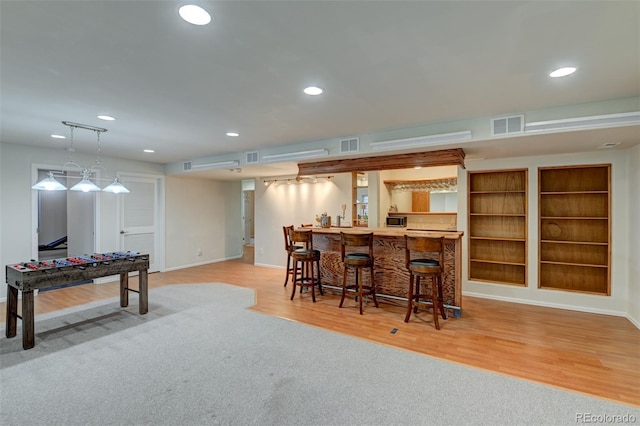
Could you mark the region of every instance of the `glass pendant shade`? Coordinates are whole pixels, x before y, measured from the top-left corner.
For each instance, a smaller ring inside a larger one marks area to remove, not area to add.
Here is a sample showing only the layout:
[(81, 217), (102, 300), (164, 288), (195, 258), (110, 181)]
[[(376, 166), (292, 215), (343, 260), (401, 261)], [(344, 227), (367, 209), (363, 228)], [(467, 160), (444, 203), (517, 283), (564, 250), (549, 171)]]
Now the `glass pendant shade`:
[(53, 175), (53, 172), (49, 171), (46, 178), (43, 179), (34, 185), (33, 184), (32, 189), (40, 190), (53, 191), (59, 191), (68, 189), (64, 185), (55, 179)]
[(92, 192), (101, 191), (99, 187), (89, 180), (89, 171), (85, 169), (82, 173), (82, 180), (71, 188), (72, 191)]
[(102, 191), (106, 192), (117, 193), (129, 193), (130, 191), (122, 184), (118, 181), (118, 178), (115, 178), (113, 183), (112, 183), (103, 189)]
[(88, 179), (86, 179), (86, 178), (81, 181), (69, 189), (73, 191), (91, 192), (100, 191), (100, 190), (101, 189)]

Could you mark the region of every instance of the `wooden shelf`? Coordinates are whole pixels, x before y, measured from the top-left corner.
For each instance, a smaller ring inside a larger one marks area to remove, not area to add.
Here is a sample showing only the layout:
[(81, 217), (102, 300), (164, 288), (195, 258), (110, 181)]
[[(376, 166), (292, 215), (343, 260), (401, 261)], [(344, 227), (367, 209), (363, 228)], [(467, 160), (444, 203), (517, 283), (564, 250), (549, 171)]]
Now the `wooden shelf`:
[(549, 191), (541, 191), (540, 194), (543, 195), (557, 195), (578, 194), (608, 194), (608, 191), (557, 191), (553, 192)]
[(508, 170), (469, 172), (468, 179), (469, 233), (469, 279), (500, 284), (526, 286), (527, 272), (527, 169)]
[(487, 263), (475, 261), (470, 261), (469, 279), (471, 280), (488, 282), (500, 284), (518, 285), (522, 286), (526, 285), (526, 265), (519, 265), (492, 263)]
[(600, 217), (578, 216), (567, 217), (555, 216), (544, 216), (540, 218), (542, 219), (546, 219), (563, 220), (607, 220), (610, 218), (606, 217)]
[(581, 244), (594, 246), (599, 245), (604, 246), (608, 246), (608, 242), (600, 243), (581, 241), (571, 241), (549, 240), (540, 240), (541, 243), (545, 243), (564, 244), (572, 244), (581, 245)]
[(514, 214), (496, 213), (470, 213), (471, 216), (497, 216), (516, 217), (526, 217), (526, 215), (524, 214)]
[(403, 216), (407, 215), (412, 216), (410, 215), (419, 216), (430, 216), (428, 215), (437, 216), (457, 216), (457, 212), (387, 212), (388, 216)]
[(470, 239), (477, 240), (486, 240), (505, 241), (522, 242), (526, 242), (526, 239), (522, 238), (509, 238), (501, 237), (503, 238), (491, 237), (486, 237), (470, 236)]
[(541, 261), (539, 262), (542, 264), (549, 264), (560, 265), (581, 266), (585, 267), (602, 268), (606, 268), (609, 266), (607, 265), (590, 264), (582, 263), (577, 263), (561, 262)]
[(502, 261), (487, 260), (483, 259), (479, 259), (471, 258), (471, 262), (489, 263), (493, 264), (510, 265), (521, 266), (525, 266), (525, 264), (523, 263), (518, 263)]
[(524, 194), (527, 192), (525, 191), (519, 191), (521, 190), (515, 191), (498, 191), (492, 190), (494, 191), (470, 191), (470, 194)]
[(543, 288), (606, 295), (610, 295), (611, 233), (610, 223), (611, 183), (611, 165), (589, 165), (581, 166), (539, 168), (539, 287)]

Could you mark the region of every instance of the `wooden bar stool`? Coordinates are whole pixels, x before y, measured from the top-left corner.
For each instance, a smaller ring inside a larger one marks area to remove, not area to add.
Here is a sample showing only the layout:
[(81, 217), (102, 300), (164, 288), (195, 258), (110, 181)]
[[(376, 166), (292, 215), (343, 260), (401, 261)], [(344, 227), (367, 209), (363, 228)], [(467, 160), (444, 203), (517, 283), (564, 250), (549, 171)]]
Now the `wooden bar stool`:
[[(364, 314), (362, 304), (363, 296), (371, 295), (377, 309), (378, 305), (376, 296), (373, 266), (374, 266), (373, 247), (373, 233), (361, 234), (348, 234), (341, 231), (341, 258), (344, 265), (344, 271), (341, 301), (339, 307), (342, 307), (347, 292), (354, 293), (359, 302), (360, 315)], [(364, 286), (362, 276), (364, 268), (369, 268), (370, 274), (370, 286)], [(355, 271), (355, 284), (351, 285), (347, 285), (347, 274), (350, 269)], [(367, 253), (363, 252), (363, 248), (368, 249)]]
[[(444, 238), (416, 237), (405, 235), (405, 243), (406, 247), (405, 254), (406, 266), (410, 274), (407, 313), (404, 321), (408, 323), (412, 311), (417, 314), (419, 306), (425, 306), (425, 301), (430, 301), (433, 312), (434, 325), (437, 330), (440, 330), (438, 315), (438, 310), (444, 319), (447, 319), (443, 303), (442, 281), (444, 260)], [(420, 288), (421, 278), (431, 278), (431, 295), (425, 292), (421, 293)]]
[[(297, 242), (301, 244), (300, 248), (292, 250), (291, 256), (294, 261), (293, 270), (293, 289), (290, 300), (293, 300), (296, 291), (296, 287), (311, 287), (312, 297), (313, 302), (315, 303), (315, 289), (316, 284), (322, 296), (323, 292), (320, 280), (320, 251), (313, 249), (313, 234), (312, 229), (299, 230), (291, 229), (289, 232), (291, 244), (295, 246)], [(317, 280), (315, 277), (317, 270)]]
[(284, 287), (286, 287), (290, 276), (294, 276), (294, 270), (291, 264), (291, 254), (293, 250), (300, 249), (304, 247), (300, 245), (298, 246), (292, 244), (290, 237), (290, 231), (294, 229), (293, 225), (288, 226), (283, 226), (284, 241), (285, 245), (285, 249), (287, 253), (286, 276), (284, 284)]

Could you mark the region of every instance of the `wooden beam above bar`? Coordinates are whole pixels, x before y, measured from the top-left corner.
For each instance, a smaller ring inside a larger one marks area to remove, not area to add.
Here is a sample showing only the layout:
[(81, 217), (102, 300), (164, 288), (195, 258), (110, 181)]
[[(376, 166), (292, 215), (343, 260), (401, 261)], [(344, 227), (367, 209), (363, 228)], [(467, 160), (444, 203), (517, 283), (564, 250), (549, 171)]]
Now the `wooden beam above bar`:
[(414, 153), (364, 157), (307, 163), (298, 164), (298, 176), (333, 173), (342, 173), (358, 171), (370, 171), (400, 169), (412, 168), (417, 166), (424, 167), (452, 165), (458, 165), (464, 168), (464, 164), (465, 152), (460, 148), (453, 149)]

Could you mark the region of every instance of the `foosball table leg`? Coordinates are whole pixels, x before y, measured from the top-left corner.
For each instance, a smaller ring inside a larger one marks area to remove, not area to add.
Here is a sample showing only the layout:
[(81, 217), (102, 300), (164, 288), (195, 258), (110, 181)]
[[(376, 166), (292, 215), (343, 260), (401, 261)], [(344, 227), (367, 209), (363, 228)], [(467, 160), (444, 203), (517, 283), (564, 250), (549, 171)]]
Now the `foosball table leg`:
[(7, 295), (6, 318), (6, 337), (8, 338), (15, 337), (17, 332), (17, 319), (18, 315), (17, 311), (18, 303), (18, 289), (7, 285)]
[(148, 311), (148, 270), (144, 269), (139, 271), (139, 277), (138, 275), (139, 283), (139, 314), (146, 314)]
[(127, 307), (129, 302), (128, 301), (128, 295), (129, 291), (128, 286), (128, 273), (121, 273), (120, 276), (120, 306), (123, 307)]
[(34, 290), (22, 291), (22, 316), (23, 338), (23, 349), (32, 349), (35, 345), (35, 338), (34, 315)]

